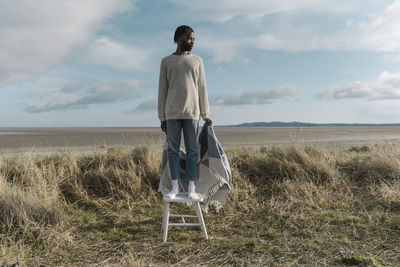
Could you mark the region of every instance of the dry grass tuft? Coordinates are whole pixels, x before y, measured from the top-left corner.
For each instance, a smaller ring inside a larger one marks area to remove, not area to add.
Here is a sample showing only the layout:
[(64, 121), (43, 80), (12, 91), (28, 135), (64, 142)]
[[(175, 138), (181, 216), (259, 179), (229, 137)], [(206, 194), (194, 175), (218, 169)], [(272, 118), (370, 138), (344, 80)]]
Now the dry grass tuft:
[(1, 232), (6, 233), (12, 231), (19, 231), (23, 232), (29, 227), (38, 225), (43, 226), (52, 226), (64, 223), (65, 219), (62, 211), (58, 206), (60, 205), (55, 205), (47, 200), (40, 199), (31, 192), (25, 192), (14, 186), (9, 186), (3, 182), (0, 191), (0, 220)]
[[(301, 199), (306, 199), (308, 194), (313, 194), (311, 188), (321, 185), (328, 185), (335, 188), (339, 180), (339, 173), (335, 166), (335, 161), (333, 157), (321, 148), (294, 145), (286, 149), (275, 147), (269, 148), (263, 147), (259, 150), (247, 151), (232, 155), (231, 161), (234, 168), (252, 184), (257, 190), (260, 199), (268, 198), (274, 195), (291, 199), (296, 195), (302, 196)], [(306, 185), (304, 191), (301, 186), (292, 186), (295, 184), (302, 185)]]
[(76, 184), (81, 183), (82, 188), (85, 190), (90, 197), (101, 198), (112, 197), (110, 198), (125, 199), (140, 193), (141, 185), (141, 180), (135, 172), (136, 166), (132, 159), (127, 155), (122, 152), (117, 153), (108, 151), (110, 152), (105, 155), (97, 155), (94, 157), (86, 157), (79, 160), (78, 165), (80, 169), (80, 173), (76, 177)]
[(350, 179), (362, 185), (368, 185), (378, 183), (385, 183), (400, 180), (400, 151), (398, 150), (398, 146), (386, 145), (374, 150), (370, 149), (370, 153), (366, 154), (365, 153), (352, 155), (350, 158), (341, 158), (337, 159), (339, 169)]
[(133, 160), (137, 166), (136, 170), (139, 176), (142, 177), (142, 181), (149, 187), (156, 191), (157, 191), (159, 182), (161, 161), (161, 152), (162, 154), (161, 148), (153, 146), (145, 146), (143, 147), (139, 147), (133, 150), (131, 155)]
[(400, 162), (398, 158), (393, 158), (387, 155), (370, 155), (362, 157), (358, 157), (351, 160), (345, 163), (341, 166), (348, 177), (357, 182), (364, 184), (387, 182), (400, 179)]
[(142, 147), (135, 149), (132, 153), (128, 153), (121, 148), (112, 148), (108, 150), (106, 154), (98, 154), (85, 156), (75, 159), (75, 164), (77, 167), (78, 171), (64, 179), (61, 186), (64, 197), (71, 202), (80, 202), (87, 203), (90, 199), (97, 198), (110, 198), (118, 200), (141, 199), (144, 197), (154, 196), (156, 187), (159, 177), (160, 160), (157, 156), (157, 148), (153, 147)]

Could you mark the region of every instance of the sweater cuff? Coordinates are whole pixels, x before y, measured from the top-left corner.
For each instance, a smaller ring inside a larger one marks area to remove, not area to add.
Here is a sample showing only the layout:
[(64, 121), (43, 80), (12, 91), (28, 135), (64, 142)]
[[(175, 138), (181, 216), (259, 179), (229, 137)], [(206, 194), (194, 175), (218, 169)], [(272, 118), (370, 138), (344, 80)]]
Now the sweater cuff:
[(202, 116), (203, 120), (207, 118), (208, 118), (209, 113), (208, 115), (208, 113), (206, 113), (202, 114)]
[(164, 117), (159, 117), (160, 121), (161, 122), (166, 121), (166, 118)]

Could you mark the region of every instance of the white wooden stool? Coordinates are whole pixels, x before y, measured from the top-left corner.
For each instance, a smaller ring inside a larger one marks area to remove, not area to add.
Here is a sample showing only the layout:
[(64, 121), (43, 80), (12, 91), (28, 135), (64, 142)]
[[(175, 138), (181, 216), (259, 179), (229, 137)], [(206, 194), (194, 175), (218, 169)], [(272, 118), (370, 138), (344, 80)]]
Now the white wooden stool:
[[(166, 242), (167, 238), (168, 230), (168, 226), (200, 226), (203, 232), (204, 237), (207, 241), (208, 237), (207, 232), (205, 225), (202, 213), (199, 202), (204, 201), (200, 194), (198, 194), (200, 199), (194, 200), (188, 198), (188, 193), (179, 193), (176, 197), (172, 199), (163, 197), (164, 203), (164, 210), (162, 227), (163, 235), (163, 242)], [(175, 202), (187, 203), (191, 204), (194, 208), (196, 212), (197, 216), (192, 215), (182, 214), (170, 214), (170, 203)], [(169, 223), (169, 217), (179, 217), (182, 219), (182, 223)], [(199, 223), (186, 223), (184, 218), (197, 218), (198, 218)]]

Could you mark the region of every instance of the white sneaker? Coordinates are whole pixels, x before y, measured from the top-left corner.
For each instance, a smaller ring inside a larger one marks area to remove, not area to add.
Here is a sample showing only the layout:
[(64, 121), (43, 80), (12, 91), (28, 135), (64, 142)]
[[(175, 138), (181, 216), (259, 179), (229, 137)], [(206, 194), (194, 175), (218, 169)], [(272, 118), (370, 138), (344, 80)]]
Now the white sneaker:
[(198, 200), (200, 199), (198, 194), (194, 192), (195, 193), (189, 193), (188, 196), (189, 199)]
[(198, 200), (199, 198), (198, 194), (195, 192), (195, 188), (194, 181), (189, 181), (188, 192), (188, 197), (189, 199)]
[(165, 198), (173, 199), (175, 198), (178, 193), (179, 195), (179, 189), (178, 180), (173, 180), (172, 183), (172, 190), (166, 194), (165, 193)]
[(168, 192), (166, 195), (165, 193), (165, 198), (172, 199), (174, 199), (175, 198), (177, 194), (172, 191)]

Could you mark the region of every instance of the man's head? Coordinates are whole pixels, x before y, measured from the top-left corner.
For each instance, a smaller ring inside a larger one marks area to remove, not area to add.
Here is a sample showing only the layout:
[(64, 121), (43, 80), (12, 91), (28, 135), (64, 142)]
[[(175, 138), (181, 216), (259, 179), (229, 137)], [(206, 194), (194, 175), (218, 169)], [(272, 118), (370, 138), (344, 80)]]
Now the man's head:
[(174, 42), (177, 43), (178, 47), (185, 51), (191, 51), (193, 47), (195, 38), (194, 34), (194, 30), (190, 27), (186, 25), (182, 25), (177, 28), (174, 35)]

